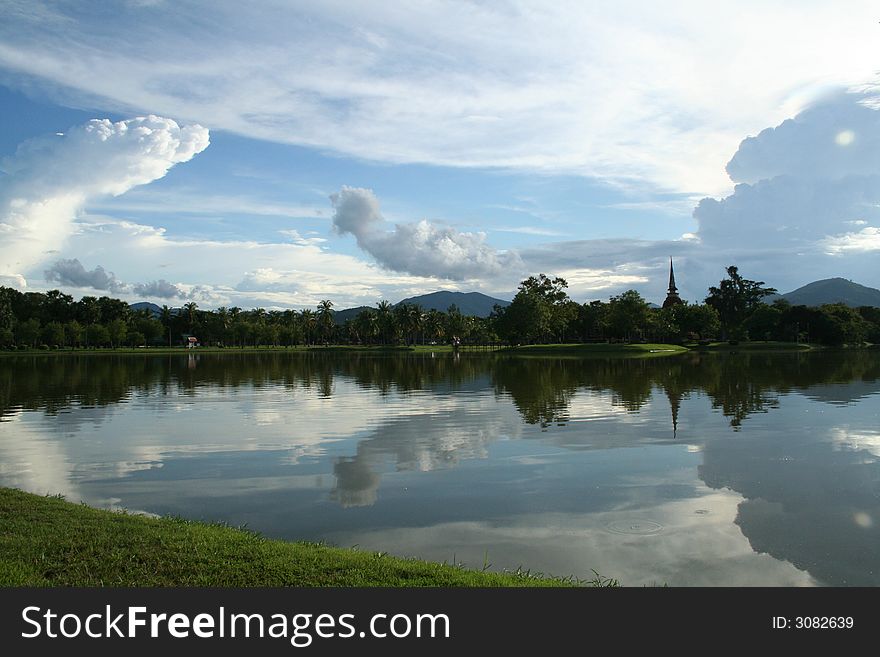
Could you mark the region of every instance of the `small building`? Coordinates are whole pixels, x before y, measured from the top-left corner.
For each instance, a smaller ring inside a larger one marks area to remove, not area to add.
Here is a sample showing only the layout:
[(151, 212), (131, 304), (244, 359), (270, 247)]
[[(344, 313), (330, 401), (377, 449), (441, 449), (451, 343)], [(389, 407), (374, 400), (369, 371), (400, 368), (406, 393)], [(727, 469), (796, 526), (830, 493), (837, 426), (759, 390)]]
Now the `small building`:
[(678, 294), (675, 281), (672, 258), (670, 256), (669, 284), (667, 296), (663, 303), (662, 308), (668, 308), (676, 305), (680, 305), (684, 303)]

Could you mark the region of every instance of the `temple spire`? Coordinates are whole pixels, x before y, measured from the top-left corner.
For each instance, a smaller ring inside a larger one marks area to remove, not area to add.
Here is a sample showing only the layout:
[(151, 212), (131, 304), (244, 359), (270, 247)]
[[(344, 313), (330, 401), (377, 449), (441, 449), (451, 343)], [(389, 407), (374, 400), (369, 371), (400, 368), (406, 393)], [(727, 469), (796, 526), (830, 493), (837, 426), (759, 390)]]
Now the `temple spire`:
[(677, 292), (675, 281), (672, 257), (670, 257), (669, 281), (668, 294), (663, 304), (663, 308), (667, 308), (674, 305), (682, 304), (683, 302)]

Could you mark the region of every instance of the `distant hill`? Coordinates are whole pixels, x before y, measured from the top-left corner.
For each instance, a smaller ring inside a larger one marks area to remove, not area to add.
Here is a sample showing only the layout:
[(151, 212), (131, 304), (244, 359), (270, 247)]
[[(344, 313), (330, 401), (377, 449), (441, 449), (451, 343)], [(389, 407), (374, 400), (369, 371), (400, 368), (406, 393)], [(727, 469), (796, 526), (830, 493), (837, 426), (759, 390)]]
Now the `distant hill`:
[(338, 324), (342, 324), (347, 321), (354, 318), (365, 310), (375, 309), (375, 307), (363, 306), (353, 308), (345, 309), (333, 312), (334, 321)]
[[(445, 291), (436, 292), (404, 299), (394, 306), (406, 303), (420, 306), (425, 310), (437, 310), (445, 313), (452, 304), (457, 306), (463, 315), (468, 316), (487, 317), (492, 311), (496, 304), (502, 307), (508, 306), (511, 302), (491, 297), (477, 292), (468, 293)], [(341, 324), (348, 320), (352, 319), (365, 310), (375, 310), (375, 306), (360, 306), (334, 312), (334, 319), (337, 324)]]
[[(781, 296), (794, 305), (819, 306), (824, 304), (841, 303), (851, 307), (868, 306), (880, 307), (880, 290), (864, 286), (842, 278), (833, 278), (813, 282)], [(768, 297), (767, 302), (772, 303), (774, 297)]]
[(445, 291), (436, 292), (409, 298), (402, 300), (400, 304), (404, 303), (418, 305), (427, 310), (436, 310), (444, 312), (453, 304), (457, 306), (462, 314), (466, 316), (488, 317), (496, 304), (502, 307), (509, 306), (510, 302), (495, 298), (476, 292), (468, 293)]
[(128, 304), (133, 311), (148, 310), (151, 312), (154, 317), (158, 317), (161, 313), (161, 308), (157, 305), (153, 303), (149, 302), (136, 302), (138, 303)]

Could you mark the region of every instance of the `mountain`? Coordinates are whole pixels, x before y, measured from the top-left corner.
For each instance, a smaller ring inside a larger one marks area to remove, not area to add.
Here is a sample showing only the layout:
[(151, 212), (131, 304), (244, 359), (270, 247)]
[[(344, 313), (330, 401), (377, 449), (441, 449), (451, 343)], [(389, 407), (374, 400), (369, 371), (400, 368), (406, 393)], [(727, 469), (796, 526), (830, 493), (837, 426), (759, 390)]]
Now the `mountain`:
[[(487, 317), (492, 311), (496, 304), (503, 307), (510, 305), (509, 301), (498, 299), (476, 292), (468, 293), (445, 291), (436, 292), (404, 299), (394, 306), (405, 304), (417, 305), (426, 310), (438, 310), (445, 313), (452, 304), (457, 306), (463, 315), (468, 316)], [(376, 310), (375, 306), (360, 306), (358, 307), (334, 311), (334, 321), (338, 324), (342, 324), (347, 320), (352, 319), (365, 310)]]
[(362, 312), (366, 310), (375, 310), (375, 307), (363, 306), (353, 308), (345, 309), (333, 312), (333, 318), (336, 324), (342, 324), (347, 321), (354, 318)]
[(466, 316), (488, 317), (496, 304), (502, 307), (510, 306), (510, 302), (495, 298), (476, 292), (467, 293), (446, 291), (436, 292), (409, 298), (402, 300), (399, 304), (409, 304), (418, 305), (427, 310), (437, 310), (444, 312), (453, 304), (457, 306), (462, 314)]
[(161, 313), (161, 308), (157, 305), (153, 303), (149, 302), (136, 302), (138, 303), (129, 304), (130, 308), (134, 311), (149, 310), (154, 317), (158, 317)]
[[(868, 306), (880, 307), (880, 290), (864, 286), (842, 278), (833, 278), (813, 282), (781, 296), (794, 305), (819, 306), (824, 304), (841, 303), (851, 307)], [(773, 298), (767, 296), (767, 302), (772, 303)]]

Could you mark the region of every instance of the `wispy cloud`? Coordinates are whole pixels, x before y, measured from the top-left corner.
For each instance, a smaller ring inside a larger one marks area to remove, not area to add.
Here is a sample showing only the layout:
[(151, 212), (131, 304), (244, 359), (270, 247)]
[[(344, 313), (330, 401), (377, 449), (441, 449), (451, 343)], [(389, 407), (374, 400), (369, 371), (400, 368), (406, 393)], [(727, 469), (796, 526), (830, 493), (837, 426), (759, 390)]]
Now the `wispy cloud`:
[(564, 233), (553, 230), (531, 226), (507, 227), (502, 226), (492, 228), (493, 231), (505, 232), (539, 236), (550, 236), (559, 237), (564, 235)]
[(194, 1), (167, 11), (160, 7), (117, 6), (112, 13), (35, 0), (0, 20), (0, 63), (10, 84), (43, 85), (56, 99), (95, 107), (97, 101), (120, 110), (157, 111), (256, 138), (319, 148), (371, 160), (573, 173), (624, 185), (632, 182), (692, 193), (718, 193), (730, 188), (722, 166), (743, 136), (792, 115), (829, 84), (852, 85), (874, 79), (876, 5), (867, 1), (848, 2), (845, 12), (832, 3), (771, 3), (748, 0), (731, 5), (691, 2), (662, 5), (646, 2), (521, 4), (455, 2), (357, 4), (333, 2), (291, 5), (276, 2), (258, 11), (243, 11), (239, 3)]
[(190, 188), (184, 188), (171, 191), (137, 190), (117, 199), (102, 199), (89, 205), (89, 210), (114, 213), (130, 212), (179, 215), (183, 214), (221, 216), (239, 215), (272, 216), (286, 218), (322, 218), (327, 219), (329, 214), (325, 208), (316, 206), (294, 205), (281, 202), (270, 202), (242, 195), (227, 195), (213, 193), (209, 190)]

